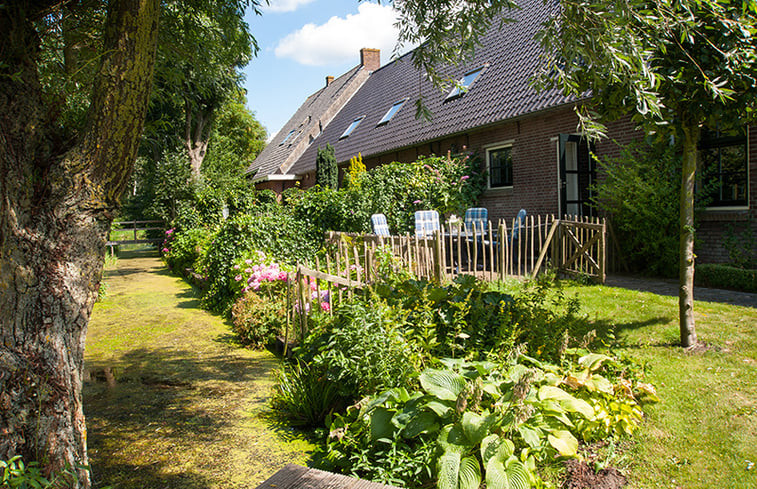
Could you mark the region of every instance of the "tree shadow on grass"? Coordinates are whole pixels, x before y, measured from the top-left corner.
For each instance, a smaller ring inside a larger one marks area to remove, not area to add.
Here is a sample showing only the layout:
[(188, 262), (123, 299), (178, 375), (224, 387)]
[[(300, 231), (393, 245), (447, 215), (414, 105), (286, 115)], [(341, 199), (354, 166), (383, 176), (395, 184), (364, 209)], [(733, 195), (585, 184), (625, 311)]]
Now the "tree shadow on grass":
[[(165, 464), (158, 463), (146, 466), (141, 466), (130, 464), (113, 464), (109, 466), (106, 474), (94, 466), (92, 474), (93, 488), (130, 489), (134, 488), (147, 489), (207, 489), (214, 486), (213, 481), (203, 475), (191, 472), (169, 473), (165, 472)], [(109, 480), (103, 479), (107, 475)]]
[[(620, 347), (627, 348), (631, 348), (639, 346), (637, 343), (627, 341), (622, 333), (668, 324), (672, 319), (669, 317), (661, 316), (638, 321), (634, 321), (616, 322), (604, 319), (593, 321), (585, 321), (581, 322), (573, 329), (574, 335), (578, 340), (591, 331), (595, 331), (597, 340)], [(673, 346), (667, 342), (663, 342), (658, 345), (644, 344), (648, 346)]]
[[(270, 392), (268, 382), (254, 382), (265, 378), (278, 363), (273, 357), (245, 358), (219, 354), (204, 355), (194, 351), (164, 348), (160, 349), (138, 349), (128, 352), (112, 365), (88, 364), (84, 392), (92, 464), (104, 485), (117, 483), (114, 489), (121, 487), (202, 488), (210, 486), (209, 481), (197, 467), (215, 463), (220, 469), (206, 467), (208, 474), (246, 468), (224, 466), (227, 452), (239, 447), (240, 440), (247, 440), (245, 433), (239, 433), (239, 410), (251, 405), (265, 406)], [(251, 458), (274, 464), (263, 469), (273, 469), (288, 462), (283, 454), (271, 456), (267, 447), (250, 448)], [(260, 420), (263, 427), (283, 442), (293, 438), (292, 432), (257, 414), (249, 414)]]

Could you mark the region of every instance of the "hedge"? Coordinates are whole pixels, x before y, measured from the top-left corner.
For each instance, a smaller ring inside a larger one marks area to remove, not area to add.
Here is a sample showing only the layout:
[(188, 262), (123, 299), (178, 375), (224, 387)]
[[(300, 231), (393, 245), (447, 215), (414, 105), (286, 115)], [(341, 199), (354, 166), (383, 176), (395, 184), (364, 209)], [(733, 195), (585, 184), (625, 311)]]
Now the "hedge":
[(757, 269), (743, 269), (728, 265), (710, 264), (702, 264), (696, 266), (695, 277), (695, 284), (699, 286), (708, 287), (731, 289), (747, 292), (757, 292)]

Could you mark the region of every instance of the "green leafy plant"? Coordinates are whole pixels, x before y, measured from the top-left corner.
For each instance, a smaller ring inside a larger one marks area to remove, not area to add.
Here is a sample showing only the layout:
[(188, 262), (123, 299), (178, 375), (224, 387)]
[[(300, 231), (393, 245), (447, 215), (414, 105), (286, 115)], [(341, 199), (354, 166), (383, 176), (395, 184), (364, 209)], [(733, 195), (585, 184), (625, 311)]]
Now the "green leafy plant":
[(299, 351), (298, 355), (323, 372), (328, 380), (338, 387), (340, 394), (347, 399), (358, 399), (384, 388), (407, 385), (415, 371), (410, 347), (399, 325), (403, 323), (403, 318), (392, 309), (379, 303), (367, 303), (360, 301), (342, 304), (331, 319), (321, 328), (314, 330)]
[[(7, 460), (0, 460), (0, 488), (17, 489), (44, 489), (62, 487), (67, 487), (79, 480), (76, 471), (72, 470), (68, 467), (58, 473), (52, 474), (50, 478), (44, 476), (38, 462), (35, 461), (25, 464), (21, 456), (15, 456)], [(77, 465), (77, 469), (89, 470), (89, 466)]]
[(298, 427), (321, 427), (328, 414), (344, 406), (344, 400), (339, 394), (337, 386), (326, 378), (323, 371), (319, 369), (300, 362), (286, 365), (274, 373), (275, 384), (271, 399), (271, 406), (277, 415), (292, 425)]
[[(433, 463), (434, 473), (402, 479), (405, 487), (419, 487), (435, 479), (439, 489), (477, 489), (484, 480), (490, 488), (526, 488), (542, 485), (536, 468), (555, 457), (576, 457), (579, 439), (590, 439), (600, 431), (613, 434), (629, 432), (640, 420), (640, 393), (647, 393), (646, 401), (654, 400), (654, 389), (649, 385), (623, 378), (604, 377), (600, 371), (615, 360), (605, 355), (587, 354), (569, 360), (564, 368), (521, 355), (506, 364), (448, 359), (441, 361), (445, 368), (425, 370), (419, 377), (420, 389), (413, 391), (400, 387), (385, 391), (347, 410), (344, 415), (334, 414), (331, 419), (329, 435), (319, 460), (324, 467), (346, 469), (350, 473), (371, 478), (377, 476), (377, 471), (368, 467), (357, 468), (352, 463), (355, 459), (381, 461), (377, 447), (390, 443), (394, 450), (412, 452), (417, 448), (436, 443), (437, 451), (424, 451)], [(600, 408), (613, 402), (601, 403), (606, 397), (631, 409), (633, 415), (607, 418)], [(630, 393), (619, 387), (626, 385), (631, 389)], [(574, 373), (581, 375), (579, 383)]]
[(249, 290), (233, 304), (231, 311), (232, 329), (242, 343), (257, 348), (263, 348), (274, 341), (277, 335), (283, 331), (286, 319), (286, 302), (280, 298), (274, 300)]
[(328, 188), (336, 190), (338, 187), (338, 168), (333, 147), (328, 143), (325, 148), (318, 148), (316, 160), (316, 184), (322, 188)]
[(732, 289), (747, 292), (757, 292), (757, 269), (745, 269), (732, 266), (716, 264), (697, 264), (696, 269), (695, 282), (698, 286)]

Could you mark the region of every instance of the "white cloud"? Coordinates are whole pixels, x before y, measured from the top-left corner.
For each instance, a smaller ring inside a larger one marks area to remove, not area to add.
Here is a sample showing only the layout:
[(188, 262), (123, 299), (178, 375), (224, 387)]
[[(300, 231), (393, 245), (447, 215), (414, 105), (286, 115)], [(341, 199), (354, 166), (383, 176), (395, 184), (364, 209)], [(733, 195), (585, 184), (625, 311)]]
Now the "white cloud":
[(292, 12), (296, 10), (301, 6), (305, 5), (312, 2), (314, 0), (269, 0), (269, 4), (267, 6), (264, 2), (260, 9), (264, 12), (274, 12), (279, 13), (288, 12)]
[(391, 6), (368, 3), (360, 3), (357, 14), (348, 14), (345, 18), (333, 16), (323, 25), (307, 24), (300, 29), (288, 35), (279, 42), (275, 49), (276, 56), (282, 58), (290, 58), (302, 64), (312, 66), (322, 66), (340, 64), (359, 58), (359, 50), (364, 47), (381, 49), (383, 64), (390, 59), (398, 37), (398, 31), (394, 26), (396, 19), (396, 12)]

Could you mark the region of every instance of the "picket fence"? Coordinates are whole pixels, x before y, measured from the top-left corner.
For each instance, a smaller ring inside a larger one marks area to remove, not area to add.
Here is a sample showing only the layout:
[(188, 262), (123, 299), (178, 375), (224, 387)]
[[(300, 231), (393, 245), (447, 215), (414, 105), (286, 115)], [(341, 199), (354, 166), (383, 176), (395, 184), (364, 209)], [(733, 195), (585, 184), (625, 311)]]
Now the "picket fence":
[(494, 227), (490, 221), (483, 229), (475, 227), (469, 229), (462, 223), (443, 227), (431, 237), (421, 238), (409, 235), (394, 236), (333, 232), (326, 234), (327, 252), (323, 258), (309, 264), (299, 263), (288, 283), (289, 309), (291, 313), (284, 340), (285, 346), (296, 336), (303, 337), (308, 328), (308, 317), (315, 311), (331, 314), (341, 301), (373, 284), (383, 282), (388, 274), (408, 272), (417, 278), (440, 283), (444, 283), (464, 274), (491, 281), (500, 281), (512, 277), (534, 277), (550, 267), (562, 275), (584, 277), (600, 283), (605, 282), (607, 255), (606, 249), (607, 223), (603, 218), (568, 216), (561, 219), (550, 216), (528, 216), (524, 221), (500, 222)]

